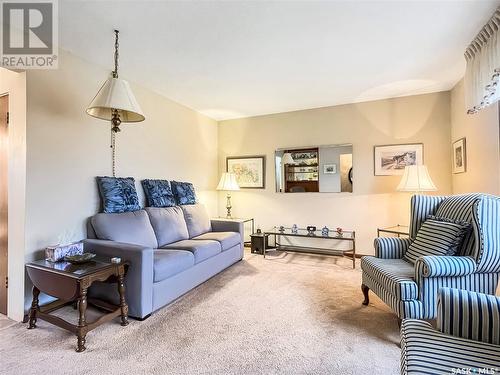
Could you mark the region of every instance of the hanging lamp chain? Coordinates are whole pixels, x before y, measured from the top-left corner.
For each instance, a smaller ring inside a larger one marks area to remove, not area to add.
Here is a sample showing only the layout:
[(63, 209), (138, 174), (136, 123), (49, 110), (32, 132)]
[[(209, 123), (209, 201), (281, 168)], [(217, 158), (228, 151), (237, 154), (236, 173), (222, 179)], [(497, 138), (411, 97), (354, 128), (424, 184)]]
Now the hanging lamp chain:
[[(113, 177), (116, 177), (116, 133), (120, 131), (119, 126), (121, 122), (119, 115), (118, 110), (114, 109), (113, 112), (113, 117), (111, 121), (111, 141), (112, 163), (112, 173)], [(119, 30), (114, 30), (115, 35), (114, 66), (114, 70), (112, 73), (112, 78), (118, 78), (118, 70), (119, 48)]]
[(116, 177), (116, 132), (112, 131), (111, 132), (111, 142), (112, 162), (112, 176), (115, 177)]
[(114, 30), (115, 36), (115, 42), (114, 61), (114, 70), (112, 74), (113, 76), (113, 78), (118, 78), (118, 68), (119, 48), (119, 32), (118, 30)]

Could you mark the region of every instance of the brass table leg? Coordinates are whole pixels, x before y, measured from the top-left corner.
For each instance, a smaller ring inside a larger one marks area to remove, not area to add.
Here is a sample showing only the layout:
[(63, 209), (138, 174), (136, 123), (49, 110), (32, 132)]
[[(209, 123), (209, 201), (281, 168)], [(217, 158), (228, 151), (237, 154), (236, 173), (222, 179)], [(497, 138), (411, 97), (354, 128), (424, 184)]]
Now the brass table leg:
[(32, 291), (33, 296), (32, 303), (29, 314), (29, 324), (28, 329), (32, 329), (36, 328), (37, 316), (37, 312), (39, 308), (39, 298), (40, 290), (35, 286), (33, 286)]
[(121, 325), (124, 326), (128, 325), (128, 306), (126, 303), (125, 297), (124, 276), (124, 272), (123, 268), (122, 268), (119, 273), (118, 278), (118, 290), (120, 298), (121, 320)]

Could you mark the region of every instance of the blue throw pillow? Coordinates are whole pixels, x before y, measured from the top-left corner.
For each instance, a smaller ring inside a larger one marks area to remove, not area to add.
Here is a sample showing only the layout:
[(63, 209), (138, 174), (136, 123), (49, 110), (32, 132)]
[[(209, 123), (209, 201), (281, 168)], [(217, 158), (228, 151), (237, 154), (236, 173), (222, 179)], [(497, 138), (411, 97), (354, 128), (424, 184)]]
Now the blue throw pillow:
[(427, 219), (421, 226), (414, 241), (412, 242), (404, 256), (405, 259), (413, 263), (415, 263), (419, 257), (427, 255), (455, 255), (465, 236), (471, 228), (470, 222), (456, 221), (429, 215)]
[(175, 199), (169, 182), (165, 180), (159, 180), (148, 179), (142, 180), (142, 184), (147, 200), (147, 205), (150, 207), (170, 207), (176, 205)]
[(107, 177), (97, 177), (97, 181), (100, 195), (102, 200), (103, 213), (119, 213), (140, 210), (139, 199), (136, 191), (134, 178), (130, 177), (125, 178)]
[(192, 183), (183, 182), (171, 181), (171, 185), (174, 196), (178, 205), (183, 205), (196, 204), (196, 197), (194, 187)]

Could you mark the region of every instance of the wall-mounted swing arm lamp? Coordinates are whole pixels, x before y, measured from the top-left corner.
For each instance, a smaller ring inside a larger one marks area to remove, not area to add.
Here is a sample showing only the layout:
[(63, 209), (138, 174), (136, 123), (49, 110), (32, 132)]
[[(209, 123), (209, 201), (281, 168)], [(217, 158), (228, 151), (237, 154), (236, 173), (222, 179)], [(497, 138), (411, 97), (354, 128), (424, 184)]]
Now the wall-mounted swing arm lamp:
[(145, 116), (130, 87), (129, 83), (125, 80), (119, 78), (118, 73), (119, 43), (118, 35), (120, 31), (114, 30), (115, 35), (114, 56), (114, 69), (109, 77), (101, 87), (89, 106), (86, 111), (90, 116), (104, 120), (110, 121), (111, 125), (112, 172), (115, 178), (116, 166), (115, 158), (116, 154), (116, 133), (121, 132), (120, 123), (137, 122), (145, 121)]

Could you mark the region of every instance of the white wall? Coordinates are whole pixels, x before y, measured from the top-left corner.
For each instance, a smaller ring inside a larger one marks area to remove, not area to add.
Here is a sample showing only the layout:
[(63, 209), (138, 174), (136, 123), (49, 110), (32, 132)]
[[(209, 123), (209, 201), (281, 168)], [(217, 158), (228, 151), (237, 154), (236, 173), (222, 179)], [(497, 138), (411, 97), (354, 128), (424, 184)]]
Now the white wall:
[(453, 142), (465, 136), (467, 157), (466, 162), (466, 172), (452, 175), (453, 193), (458, 194), (472, 192), (481, 192), (500, 195), (500, 136), (499, 113), (498, 102), (480, 111), (476, 114), (466, 114), (463, 79), (451, 90), (451, 137)]
[(25, 246), (25, 213), (26, 167), (26, 77), (24, 73), (18, 73), (0, 68), (0, 95), (9, 93), (9, 109), (10, 115), (8, 133), (8, 210), (8, 275), (9, 279), (8, 300), (8, 317), (17, 320), (22, 320), (24, 312), (23, 306), (24, 290), (24, 266), (25, 260), (23, 250)]
[[(61, 52), (58, 70), (28, 71), (27, 78), (28, 116), (27, 121), (27, 180), (26, 209), (26, 261), (42, 257), (41, 252), (47, 245), (85, 238), (85, 220), (99, 210), (99, 200), (95, 176), (111, 174), (110, 149), (110, 123), (92, 118), (85, 113), (86, 108), (107, 76), (108, 70), (88, 63), (68, 53)], [(193, 182), (201, 202), (206, 204), (211, 214), (215, 214), (217, 196), (214, 190), (217, 183), (217, 122), (142, 87), (131, 83), (132, 89), (146, 116), (146, 121), (136, 124), (122, 124), (122, 132), (117, 135), (117, 176), (135, 176), (137, 189), (142, 202), (143, 198), (140, 180), (146, 178), (162, 178)], [(26, 282), (26, 302), (29, 302), (29, 286)]]
[[(424, 142), (424, 163), (428, 166), (430, 174), (439, 190), (437, 194), (451, 194), (450, 109), (450, 92), (437, 93), (316, 109), (224, 121), (219, 123), (219, 172), (225, 171), (225, 160), (226, 156), (266, 155), (266, 190), (242, 190), (233, 194), (233, 212), (235, 216), (254, 216), (258, 226), (264, 229), (274, 225), (291, 225), (295, 223), (300, 226), (313, 225), (334, 228), (338, 226), (356, 230), (358, 252), (365, 254), (373, 253), (372, 241), (376, 235), (376, 228), (408, 222), (409, 195), (395, 192), (400, 176), (373, 176), (373, 145)], [(353, 143), (354, 193), (328, 193), (282, 194), (275, 192), (273, 156), (275, 149), (280, 148)], [(219, 213), (224, 214), (224, 199), (220, 194)]]

